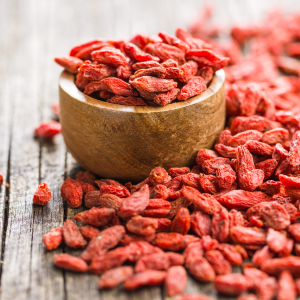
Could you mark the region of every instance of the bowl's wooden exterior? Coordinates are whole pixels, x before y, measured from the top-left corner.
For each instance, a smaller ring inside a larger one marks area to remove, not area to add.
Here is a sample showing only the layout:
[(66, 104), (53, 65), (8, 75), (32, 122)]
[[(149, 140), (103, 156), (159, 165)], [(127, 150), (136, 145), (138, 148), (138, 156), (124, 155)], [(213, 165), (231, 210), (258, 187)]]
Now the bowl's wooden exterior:
[(154, 167), (161, 166), (168, 170), (170, 167), (194, 166), (197, 152), (200, 148), (211, 148), (219, 132), (224, 128), (225, 116), (224, 82), (225, 78), (224, 71), (220, 70), (215, 75), (208, 89), (200, 95), (183, 102), (175, 103), (162, 107), (137, 107), (112, 104), (89, 97), (78, 90), (74, 83), (74, 76), (66, 71), (62, 72), (59, 82), (60, 90), (60, 118), (65, 142), (68, 150), (82, 167), (102, 177), (114, 179), (126, 182), (130, 181), (134, 183), (141, 181), (146, 178)]

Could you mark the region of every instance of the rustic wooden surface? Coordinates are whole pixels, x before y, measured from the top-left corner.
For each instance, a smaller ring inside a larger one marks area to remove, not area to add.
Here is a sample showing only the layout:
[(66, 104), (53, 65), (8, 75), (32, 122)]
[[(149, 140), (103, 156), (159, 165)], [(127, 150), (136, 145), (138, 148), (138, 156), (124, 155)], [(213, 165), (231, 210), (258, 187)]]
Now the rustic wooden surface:
[[(60, 197), (60, 186), (66, 176), (74, 174), (78, 166), (67, 152), (62, 137), (56, 137), (53, 142), (43, 143), (33, 138), (33, 129), (40, 122), (54, 118), (49, 105), (58, 101), (58, 79), (61, 69), (53, 63), (53, 57), (66, 54), (72, 45), (95, 37), (112, 38), (128, 38), (138, 32), (154, 34), (162, 30), (173, 33), (176, 27), (186, 28), (187, 24), (197, 13), (204, 1), (188, 0), (92, 0), (88, 1), (72, 0), (55, 0), (49, 1), (27, 0), (1, 0), (0, 5), (0, 25), (1, 31), (0, 48), (0, 170), (10, 187), (0, 187), (0, 219), (1, 283), (0, 300), (36, 300), (127, 299), (159, 300), (165, 298), (165, 291), (159, 287), (142, 289), (133, 293), (125, 293), (119, 288), (112, 291), (98, 292), (97, 287), (97, 276), (77, 274), (62, 271), (53, 267), (52, 263), (53, 255), (63, 251), (76, 254), (74, 250), (60, 248), (52, 252), (45, 251), (42, 241), (42, 235), (55, 227), (60, 226), (65, 218), (70, 218), (79, 211), (67, 208)], [(267, 9), (280, 2), (284, 9), (300, 9), (300, 2), (296, 0), (284, 1), (262, 0), (213, 0), (216, 8), (214, 19), (224, 25), (235, 22), (244, 23), (259, 19)], [(52, 190), (53, 198), (44, 208), (32, 204), (32, 196), (38, 184), (45, 180)], [(213, 299), (232, 299), (215, 294), (211, 284), (200, 284), (189, 277), (186, 293), (205, 293)]]
[(193, 167), (198, 150), (202, 148), (211, 148), (220, 132), (224, 129), (225, 121), (225, 92), (224, 87), (225, 75), (223, 70), (219, 70), (214, 76), (207, 90), (200, 94), (187, 100), (164, 106), (127, 106), (103, 102), (85, 95), (79, 91), (74, 82), (74, 75), (66, 71), (62, 72), (59, 82), (60, 86), (59, 92), (60, 104), (60, 120), (67, 149), (81, 166), (87, 170), (104, 178), (109, 178), (124, 182), (131, 182), (135, 185), (147, 178), (154, 167), (161, 166), (167, 170), (173, 167)]

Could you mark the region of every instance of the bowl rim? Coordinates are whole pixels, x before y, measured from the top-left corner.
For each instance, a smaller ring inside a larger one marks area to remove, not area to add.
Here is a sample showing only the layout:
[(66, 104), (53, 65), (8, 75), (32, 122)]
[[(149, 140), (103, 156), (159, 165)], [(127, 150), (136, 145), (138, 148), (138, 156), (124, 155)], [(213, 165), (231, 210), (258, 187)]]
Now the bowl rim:
[(120, 112), (139, 113), (154, 113), (165, 112), (179, 109), (185, 107), (190, 106), (203, 101), (209, 98), (215, 94), (220, 90), (223, 85), (225, 81), (225, 73), (223, 69), (216, 71), (210, 84), (206, 90), (200, 94), (190, 98), (187, 100), (169, 104), (164, 106), (128, 106), (116, 104), (109, 103), (94, 98), (84, 94), (76, 87), (75, 82), (75, 75), (64, 70), (61, 74), (59, 78), (59, 85), (61, 89), (75, 100), (86, 104), (95, 108), (116, 111)]

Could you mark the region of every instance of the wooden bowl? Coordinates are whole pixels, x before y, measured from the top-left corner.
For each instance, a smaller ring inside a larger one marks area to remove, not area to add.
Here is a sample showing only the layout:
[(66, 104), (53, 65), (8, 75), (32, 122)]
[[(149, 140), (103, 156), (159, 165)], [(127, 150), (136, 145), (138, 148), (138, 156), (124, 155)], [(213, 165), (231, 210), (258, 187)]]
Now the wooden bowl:
[(145, 179), (154, 167), (161, 166), (167, 170), (172, 167), (194, 166), (197, 152), (200, 148), (211, 148), (217, 136), (224, 127), (225, 121), (225, 104), (224, 87), (225, 75), (223, 70), (219, 70), (215, 74), (211, 84), (205, 92), (188, 100), (160, 107), (126, 106), (108, 103), (89, 97), (78, 90), (74, 83), (74, 75), (63, 70), (59, 80), (60, 102), (60, 118), (64, 139), (68, 150), (82, 167), (104, 178), (116, 179), (122, 182), (131, 182), (136, 183)]

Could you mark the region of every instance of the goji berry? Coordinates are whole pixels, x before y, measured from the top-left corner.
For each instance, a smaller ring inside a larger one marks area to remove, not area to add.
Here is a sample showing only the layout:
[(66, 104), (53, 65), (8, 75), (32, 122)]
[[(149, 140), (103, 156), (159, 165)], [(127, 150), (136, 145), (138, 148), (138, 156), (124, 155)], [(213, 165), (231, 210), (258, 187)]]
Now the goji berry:
[(84, 225), (79, 228), (79, 229), (81, 233), (85, 240), (90, 241), (93, 237), (97, 236), (100, 232), (96, 227), (89, 225)]
[(133, 70), (138, 71), (136, 70), (145, 69), (156, 67), (162, 66), (159, 63), (153, 60), (152, 61), (148, 61), (138, 62), (132, 65)]
[(141, 215), (144, 217), (161, 218), (166, 216), (170, 213), (171, 207), (171, 203), (162, 199), (149, 199), (149, 201), (148, 205), (145, 210)]
[(181, 175), (181, 178), (184, 185), (193, 187), (194, 188), (198, 190), (200, 190), (199, 175), (197, 174), (192, 173), (188, 173), (188, 174)]
[(224, 157), (231, 158), (236, 158), (237, 148), (228, 146), (226, 145), (220, 144), (216, 144), (214, 147), (217, 152)]
[(98, 189), (94, 186), (88, 183), (77, 180), (81, 185), (83, 193), (83, 197), (85, 198), (86, 194), (89, 192), (94, 191), (98, 191)]
[(268, 247), (270, 246), (264, 246), (264, 247), (256, 251), (252, 258), (252, 261), (254, 265), (258, 267), (261, 266), (262, 263), (268, 260), (273, 258), (275, 255), (275, 253)]
[(187, 278), (187, 274), (185, 269), (181, 266), (173, 266), (168, 269), (166, 278), (165, 279), (165, 285), (168, 296), (173, 296), (179, 294), (183, 292), (186, 286)]
[(272, 176), (277, 167), (278, 163), (275, 159), (269, 159), (264, 161), (263, 161), (259, 163), (255, 164), (255, 168), (258, 169), (262, 170), (264, 173), (264, 180)]
[(156, 185), (153, 190), (154, 198), (161, 199), (167, 199), (169, 198), (169, 194), (170, 192), (168, 188), (164, 185), (162, 184), (158, 184), (160, 185)]
[(170, 103), (175, 100), (179, 93), (180, 93), (180, 89), (176, 88), (173, 89), (169, 91), (164, 93), (160, 93), (156, 95), (155, 96), (153, 100), (156, 104), (161, 105), (165, 105)]
[(187, 234), (190, 228), (191, 224), (190, 220), (190, 216), (189, 212), (187, 208), (181, 207), (177, 212), (175, 217), (172, 223), (171, 227), (171, 231), (173, 232), (177, 232), (183, 234)]
[(115, 287), (122, 283), (132, 276), (134, 272), (132, 267), (130, 266), (122, 266), (105, 271), (100, 278), (98, 284), (99, 289), (110, 289)]
[(100, 206), (113, 209), (116, 211), (118, 211), (120, 207), (121, 203), (123, 200), (117, 196), (112, 194), (104, 194), (99, 197), (99, 202)]
[(200, 237), (207, 235), (211, 235), (211, 221), (208, 214), (206, 214), (200, 211), (196, 211), (196, 210), (191, 214), (190, 218), (191, 222), (191, 227), (194, 233)]
[(185, 62), (185, 52), (182, 50), (174, 46), (163, 43), (161, 43), (157, 42), (157, 43), (150, 44), (150, 43), (145, 46), (144, 50), (152, 55), (158, 57), (162, 62), (171, 59), (176, 61), (180, 64), (181, 64)]
[(122, 52), (118, 49), (111, 47), (104, 47), (99, 50), (96, 50), (91, 53), (92, 60), (104, 64), (109, 64), (126, 66), (128, 65), (128, 61)]
[(115, 225), (102, 231), (96, 236), (92, 238), (87, 247), (81, 254), (80, 257), (86, 261), (90, 261), (97, 255), (101, 255), (105, 254), (108, 250), (116, 246), (123, 237), (125, 234), (125, 230), (123, 226), (119, 225)]
[(188, 270), (190, 274), (198, 280), (204, 282), (210, 282), (215, 280), (215, 272), (214, 270), (207, 260), (203, 257), (197, 257), (189, 267)]
[(229, 220), (228, 211), (224, 208), (220, 208), (219, 210), (214, 213), (212, 220), (212, 229), (211, 227), (212, 233), (212, 237), (222, 243), (226, 242), (228, 238), (229, 234)]
[(164, 253), (162, 252), (164, 251), (159, 248), (153, 246), (147, 242), (143, 241), (134, 241), (136, 242), (131, 242), (129, 245), (129, 253), (127, 259), (127, 260), (131, 262), (135, 262), (139, 260), (140, 258), (148, 255)]
[(150, 270), (146, 270), (143, 272), (141, 272), (132, 276), (125, 281), (124, 286), (126, 290), (134, 290), (142, 286), (147, 285), (152, 286), (159, 285), (163, 283), (165, 279), (167, 274), (165, 271)]
[(188, 44), (191, 49), (201, 49), (203, 48), (210, 47), (210, 45), (198, 38), (193, 37), (189, 32), (184, 30), (181, 28), (177, 28), (176, 31), (176, 36), (187, 44)]
[(230, 59), (227, 57), (222, 57), (214, 53), (213, 51), (205, 49), (192, 49), (186, 52), (186, 59), (191, 60), (195, 60), (193, 61), (197, 62), (199, 68), (206, 66), (209, 66), (213, 68), (214, 72), (225, 67), (229, 62)]
[(73, 256), (65, 253), (61, 253), (63, 254), (58, 254), (54, 255), (54, 265), (60, 268), (61, 268), (77, 272), (85, 272), (88, 270), (88, 266), (84, 260), (78, 257)]
[(271, 196), (279, 193), (281, 188), (281, 183), (276, 181), (270, 180), (265, 182), (258, 187), (258, 189), (266, 194), (271, 195)]
[(53, 121), (48, 121), (50, 122), (45, 122), (40, 124), (36, 129), (35, 127), (34, 133), (36, 137), (47, 139), (51, 139), (58, 134), (61, 133), (61, 125), (59, 122)]
[(126, 226), (127, 230), (135, 234), (142, 235), (149, 235), (154, 234), (158, 226), (158, 223), (156, 219), (154, 218), (150, 218), (138, 216), (134, 216), (127, 222)]
[(121, 240), (120, 239), (119, 245), (126, 246), (124, 245), (129, 245), (130, 243), (135, 242), (142, 241), (151, 243), (149, 242), (151, 242), (155, 239), (156, 235), (155, 234), (151, 235), (144, 236), (132, 234), (125, 234)]
[(84, 203), (86, 207), (90, 208), (94, 207), (98, 207), (101, 206), (100, 201), (101, 192), (98, 189), (97, 191), (93, 191), (87, 192), (87, 193), (84, 198)]
[(122, 105), (133, 106), (147, 106), (148, 104), (140, 98), (132, 96), (127, 97), (119, 96), (116, 95), (111, 98), (107, 99), (108, 104), (109, 103)]
[(33, 203), (36, 204), (41, 205), (45, 205), (48, 203), (52, 196), (51, 194), (51, 190), (50, 189), (46, 183), (41, 183), (38, 187), (33, 196)]
[(184, 101), (192, 97), (200, 94), (207, 89), (206, 83), (205, 82), (203, 78), (199, 76), (195, 76), (191, 78), (181, 90), (179, 95), (178, 95), (177, 99), (181, 101)]
[(202, 165), (205, 161), (213, 158), (217, 158), (218, 156), (217, 152), (216, 152), (212, 150), (204, 149), (200, 149), (197, 154), (196, 161), (197, 165), (201, 167)]
[(122, 201), (121, 204), (118, 214), (121, 218), (125, 218), (130, 217), (137, 215), (141, 213), (145, 210), (148, 205), (149, 201), (149, 187), (146, 183), (139, 191), (135, 192), (130, 196)]
[(83, 237), (78, 228), (74, 223), (73, 221), (67, 219), (63, 224), (63, 230), (62, 228), (64, 243), (65, 241), (66, 245), (72, 248), (81, 248), (86, 246), (87, 244), (87, 242)]
[(295, 283), (293, 278), (290, 272), (288, 271), (283, 271), (280, 275), (278, 281), (278, 288), (277, 299), (280, 300), (290, 299), (292, 300), (296, 299), (297, 293)]
[(196, 75), (202, 77), (204, 80), (207, 86), (208, 86), (208, 85), (211, 81), (213, 77), (214, 73), (214, 71), (212, 67), (208, 66), (204, 66), (204, 67), (199, 68), (198, 73), (197, 71)]
[(118, 267), (124, 263), (127, 259), (127, 258), (129, 251), (128, 247), (120, 247), (113, 250), (102, 255), (99, 255), (92, 259), (92, 260), (88, 268), (89, 272), (96, 274), (101, 274), (110, 269)]
[(74, 220), (78, 222), (91, 225), (96, 227), (103, 226), (107, 225), (111, 220), (115, 212), (114, 209), (102, 207), (94, 207), (86, 211), (81, 212), (74, 216)]
[(177, 68), (178, 67), (178, 63), (177, 61), (172, 59), (169, 59), (165, 61), (160, 64), (167, 69), (167, 68), (171, 68), (173, 67)]
[(92, 80), (96, 81), (97, 80), (101, 80), (112, 75), (114, 70), (113, 68), (108, 65), (104, 64), (93, 64), (85, 62), (80, 66), (79, 71), (83, 77), (87, 78), (87, 79), (92, 81)]
[(227, 274), (225, 275), (221, 275), (216, 277), (215, 283), (215, 287), (217, 291), (226, 295), (233, 296), (237, 296), (245, 292), (249, 289), (249, 285), (248, 281), (244, 275), (240, 274)]
[(185, 52), (189, 50), (190, 48), (190, 46), (186, 43), (177, 37), (172, 36), (164, 32), (159, 32), (158, 35), (162, 40), (164, 43), (175, 46), (184, 51)]
[(241, 265), (243, 261), (243, 257), (241, 255), (236, 249), (233, 245), (227, 244), (218, 244), (217, 249), (218, 250), (219, 250), (227, 261), (232, 265)]
[(257, 245), (264, 246), (266, 243), (266, 233), (263, 231), (257, 231), (254, 229), (241, 226), (235, 226), (230, 229), (230, 236), (233, 241), (238, 244), (245, 245)]
[(58, 57), (54, 58), (54, 61), (61, 66), (70, 73), (77, 74), (78, 72), (79, 67), (83, 64), (83, 61), (79, 58), (68, 56), (64, 57)]
[(135, 45), (136, 44), (130, 43), (125, 43), (124, 48), (125, 53), (130, 57), (135, 60), (139, 62), (150, 61), (159, 61), (159, 58), (151, 55), (145, 52)]
[(63, 241), (63, 234), (62, 227), (52, 229), (49, 233), (43, 235), (43, 241), (48, 251), (49, 250), (53, 250), (59, 247), (59, 246)]
[(168, 232), (170, 229), (172, 221), (166, 218), (157, 218), (158, 224), (158, 228), (156, 229), (156, 233), (163, 232)]
[(215, 194), (219, 192), (219, 186), (217, 182), (216, 176), (212, 175), (208, 175), (201, 173), (199, 175), (199, 182), (201, 187), (206, 193)]

